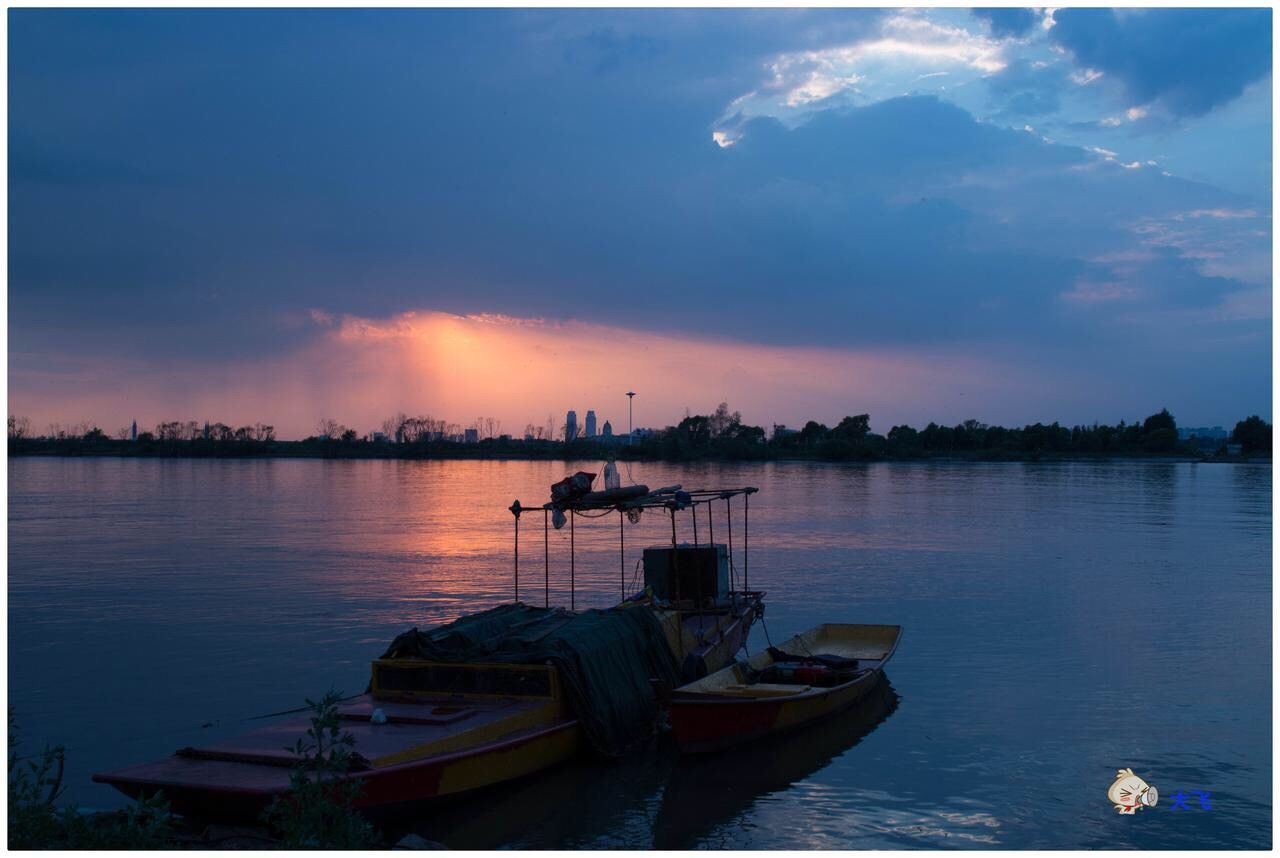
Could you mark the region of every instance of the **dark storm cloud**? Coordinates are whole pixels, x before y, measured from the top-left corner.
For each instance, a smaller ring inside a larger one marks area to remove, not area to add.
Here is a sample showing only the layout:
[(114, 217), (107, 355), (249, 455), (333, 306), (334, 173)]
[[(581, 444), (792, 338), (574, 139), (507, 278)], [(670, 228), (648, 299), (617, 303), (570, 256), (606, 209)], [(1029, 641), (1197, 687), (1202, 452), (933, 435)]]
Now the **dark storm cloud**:
[(1239, 96), (1247, 85), (1266, 76), (1271, 70), (1271, 9), (1158, 9), (1114, 11), (1105, 8), (1059, 9), (1053, 14), (1056, 24), (1048, 33), (1052, 41), (1069, 51), (1078, 65), (1096, 69), (1119, 81), (1135, 104), (1146, 104), (1157, 100), (1174, 115), (1199, 116)]
[[(615, 224), (633, 217), (642, 233), (652, 212), (627, 209), (629, 197), (695, 175), (715, 154), (708, 127), (730, 99), (759, 80), (762, 60), (775, 51), (820, 46), (865, 32), (879, 13), (839, 11), (500, 13), (431, 11), (367, 12), (90, 12), (17, 10), (12, 17), (11, 102), (12, 294), (19, 335), (63, 333), (68, 340), (170, 341), (172, 347), (218, 353), (227, 340), (315, 302), (378, 315), (420, 304), (462, 311), (477, 300), (518, 313), (576, 312), (552, 298), (608, 278), (584, 264), (595, 251), (583, 245), (602, 219)], [(261, 348), (288, 345), (259, 331)], [(239, 313), (247, 317), (232, 333), (224, 323)], [(104, 334), (109, 318), (121, 327)]]
[(1039, 16), (1034, 9), (1024, 8), (975, 8), (970, 11), (974, 16), (986, 21), (993, 35), (1000, 38), (1007, 37), (1016, 37), (1024, 35), (1032, 29), (1039, 21)]

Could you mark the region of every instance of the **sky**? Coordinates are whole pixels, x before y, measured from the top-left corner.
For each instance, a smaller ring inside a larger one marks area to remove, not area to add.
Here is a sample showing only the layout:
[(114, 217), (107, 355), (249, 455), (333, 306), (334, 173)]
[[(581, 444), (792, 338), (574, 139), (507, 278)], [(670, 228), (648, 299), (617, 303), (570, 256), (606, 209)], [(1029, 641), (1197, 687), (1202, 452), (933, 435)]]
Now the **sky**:
[(826, 422), (865, 412), (881, 434), (897, 423), (1115, 423), (1169, 408), (1182, 426), (1228, 425), (1254, 412), (1271, 419), (1271, 11), (1267, 9), (906, 9), (828, 10), (9, 10), (9, 408), (43, 431), (50, 423), (149, 428), (166, 419), (274, 424), (280, 437), (306, 437), (327, 417), (366, 433), (398, 411), (461, 423), (492, 415), (510, 432), (589, 409), (624, 429), (627, 390), (636, 390), (635, 425), (662, 427), (726, 401), (751, 424)]

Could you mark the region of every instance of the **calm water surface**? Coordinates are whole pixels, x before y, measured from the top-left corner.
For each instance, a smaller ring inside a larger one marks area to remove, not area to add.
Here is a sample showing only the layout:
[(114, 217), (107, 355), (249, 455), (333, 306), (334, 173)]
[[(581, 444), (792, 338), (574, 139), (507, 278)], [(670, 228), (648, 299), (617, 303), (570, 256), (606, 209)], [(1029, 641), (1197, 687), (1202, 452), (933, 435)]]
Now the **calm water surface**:
[[(901, 623), (905, 638), (877, 695), (851, 716), (757, 750), (709, 760), (684, 760), (664, 741), (620, 762), (580, 761), (452, 807), (429, 810), (398, 825), (455, 847), (1006, 848), (1268, 848), (1271, 841), (1271, 467), (1131, 462), (1065, 464), (632, 465), (634, 481), (657, 485), (761, 487), (751, 504), (751, 583), (768, 590), (767, 631), (775, 642), (821, 621)], [(251, 716), (290, 708), (331, 688), (363, 690), (370, 662), (396, 633), (511, 600), (511, 500), (541, 501), (550, 484), (578, 466), (544, 462), (234, 461), (17, 458), (9, 463), (9, 693), (27, 743), (60, 742), (68, 747), (69, 800), (93, 807), (118, 806), (122, 797), (89, 781), (90, 772), (157, 757), (244, 730)], [(616, 517), (598, 527), (578, 527), (578, 606), (608, 606), (620, 592)], [(1118, 767), (1132, 767), (1161, 791), (1158, 807), (1118, 817), (1104, 795)], [(526, 528), (524, 599), (542, 603), (541, 526)], [(552, 534), (552, 604), (568, 603), (568, 529)], [(652, 514), (626, 531), (634, 548), (669, 539), (669, 522)], [(1177, 791), (1209, 790), (1212, 810), (1172, 810)], [(764, 646), (764, 629), (756, 626), (749, 648)]]

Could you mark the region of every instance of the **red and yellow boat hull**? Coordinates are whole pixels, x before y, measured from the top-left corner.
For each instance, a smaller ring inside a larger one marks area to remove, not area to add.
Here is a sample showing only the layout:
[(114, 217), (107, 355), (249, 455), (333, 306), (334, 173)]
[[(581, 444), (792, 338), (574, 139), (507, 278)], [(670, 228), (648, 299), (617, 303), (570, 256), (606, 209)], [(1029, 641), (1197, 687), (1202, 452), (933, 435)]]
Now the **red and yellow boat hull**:
[(902, 630), (897, 626), (865, 626), (826, 624), (779, 645), (778, 651), (799, 656), (817, 653), (858, 660), (859, 669), (851, 680), (831, 687), (817, 687), (800, 684), (773, 684), (753, 680), (777, 662), (768, 651), (756, 655), (744, 664), (735, 664), (674, 691), (669, 709), (672, 732), (682, 752), (697, 753), (715, 751), (791, 730), (832, 716), (852, 706), (875, 687), (884, 666), (896, 648)]

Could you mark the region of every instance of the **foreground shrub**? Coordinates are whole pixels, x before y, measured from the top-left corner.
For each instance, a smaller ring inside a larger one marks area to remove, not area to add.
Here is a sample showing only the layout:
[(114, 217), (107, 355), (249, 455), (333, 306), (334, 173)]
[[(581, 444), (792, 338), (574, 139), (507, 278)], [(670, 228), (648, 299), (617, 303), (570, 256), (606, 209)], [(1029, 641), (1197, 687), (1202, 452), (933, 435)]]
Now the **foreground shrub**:
[(8, 803), (9, 849), (135, 850), (168, 848), (172, 832), (172, 818), (168, 803), (159, 793), (122, 811), (104, 814), (86, 815), (73, 806), (58, 810), (56, 802), (64, 791), (63, 780), (65, 753), (62, 746), (47, 746), (38, 754), (25, 758), (17, 752), (20, 743), (14, 715), (11, 708), (9, 714)]
[(326, 849), (350, 849), (371, 848), (381, 844), (376, 830), (353, 808), (362, 786), (345, 776), (355, 761), (353, 735), (341, 731), (337, 704), (342, 698), (342, 693), (331, 691), (319, 701), (305, 701), (312, 711), (305, 739), (300, 739), (291, 750), (298, 758), (291, 775), (291, 792), (277, 799), (264, 811), (263, 820), (278, 834), (285, 848)]

